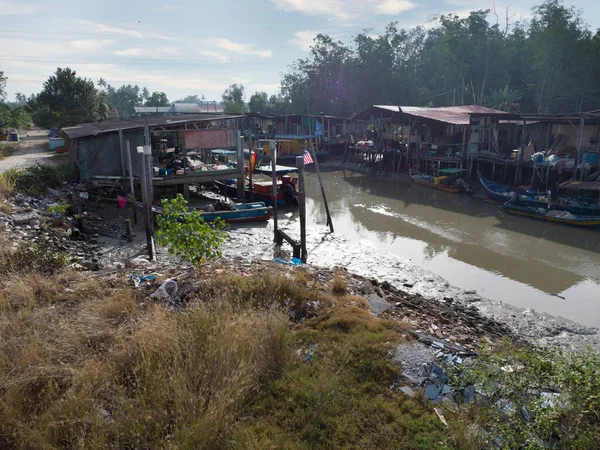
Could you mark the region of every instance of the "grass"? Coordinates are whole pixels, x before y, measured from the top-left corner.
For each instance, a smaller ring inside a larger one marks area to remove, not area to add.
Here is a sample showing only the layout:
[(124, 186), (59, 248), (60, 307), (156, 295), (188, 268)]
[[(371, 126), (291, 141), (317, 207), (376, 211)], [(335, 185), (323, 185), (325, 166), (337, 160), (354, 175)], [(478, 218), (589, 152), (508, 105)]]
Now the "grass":
[(15, 142), (11, 142), (7, 143), (6, 142), (2, 142), (1, 144), (0, 142), (0, 159), (3, 159), (12, 155), (19, 148), (20, 144), (20, 143)]
[(43, 195), (47, 188), (56, 188), (62, 183), (63, 177), (57, 168), (52, 167), (40, 164), (36, 164), (26, 168), (12, 168), (1, 174), (1, 178), (6, 181), (0, 181), (0, 193), (10, 193), (16, 191), (37, 197)]
[[(165, 306), (149, 303), (120, 281), (91, 279), (85, 274), (64, 272), (52, 277), (36, 276), (5, 277), (0, 284), (0, 445), (1, 449), (138, 448), (223, 449), (234, 448), (443, 448), (439, 423), (421, 403), (399, 396), (388, 388), (400, 372), (391, 362), (386, 354), (403, 331), (396, 323), (381, 321), (368, 313), (364, 299), (348, 296), (334, 296), (300, 270), (297, 278), (280, 275), (243, 277), (230, 274), (200, 280), (198, 293), (187, 299), (189, 307), (178, 313), (169, 312)], [(307, 349), (313, 349), (312, 358), (307, 358)]]

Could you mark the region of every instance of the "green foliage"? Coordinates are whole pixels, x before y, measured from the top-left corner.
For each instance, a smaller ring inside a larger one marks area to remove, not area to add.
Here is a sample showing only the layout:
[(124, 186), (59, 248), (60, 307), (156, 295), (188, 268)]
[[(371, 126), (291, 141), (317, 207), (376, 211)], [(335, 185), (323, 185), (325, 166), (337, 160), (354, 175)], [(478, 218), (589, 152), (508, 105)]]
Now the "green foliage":
[(50, 128), (60, 128), (77, 124), (102, 120), (102, 108), (103, 98), (91, 80), (78, 77), (75, 71), (68, 68), (58, 68), (55, 73), (44, 84), (44, 88), (34, 101), (28, 102), (29, 106), (32, 110), (34, 122), (39, 126)]
[(244, 86), (240, 84), (232, 84), (225, 91), (222, 95), (222, 101), (225, 114), (242, 114), (246, 112), (246, 105), (244, 100), (245, 90)]
[(285, 114), (289, 107), (288, 103), (283, 97), (274, 95), (268, 96), (267, 92), (259, 92), (257, 91), (251, 96), (247, 106), (249, 112), (257, 113), (259, 112), (265, 114)]
[[(486, 411), (480, 421), (486, 431), (507, 449), (526, 448), (540, 448), (543, 440), (552, 448), (600, 448), (600, 356), (591, 350), (580, 353), (565, 353), (552, 349), (517, 349), (506, 343), (502, 349), (483, 349), (474, 365), (465, 370), (450, 382), (456, 386), (474, 384), (488, 396), (490, 405), (505, 405), (504, 412)], [(524, 421), (523, 410), (524, 406), (533, 413), (534, 422)]]
[(31, 123), (31, 119), (28, 115), (23, 107), (17, 106), (12, 108), (8, 105), (0, 102), (0, 130), (7, 128), (11, 128), (22, 129), (26, 126)]
[(5, 274), (23, 274), (36, 273), (50, 275), (57, 273), (68, 265), (68, 258), (64, 253), (57, 252), (46, 246), (26, 241), (20, 241), (16, 250), (10, 252), (3, 250), (0, 254), (0, 273)]
[(518, 91), (510, 89), (511, 88), (507, 85), (503, 88), (492, 91), (487, 99), (487, 106), (496, 109), (512, 113), (518, 113), (520, 108), (519, 100), (523, 97)]
[(167, 199), (162, 199), (163, 214), (157, 217), (157, 221), (159, 228), (157, 234), (160, 245), (169, 246), (169, 252), (178, 256), (191, 263), (198, 264), (206, 260), (216, 259), (222, 256), (220, 248), (227, 238), (227, 233), (222, 231), (226, 226), (225, 222), (218, 220), (210, 224), (206, 223), (198, 211), (187, 211), (187, 201), (179, 193), (176, 198), (171, 200)]
[(67, 203), (65, 204), (60, 204), (51, 206), (48, 208), (48, 212), (52, 214), (57, 214), (61, 216), (65, 216), (71, 205)]
[(24, 193), (31, 196), (38, 197), (44, 194), (47, 188), (55, 188), (59, 186), (62, 181), (61, 177), (56, 168), (38, 164), (25, 169), (17, 168), (10, 169), (4, 173), (7, 178), (14, 187), (16, 191)]
[(0, 101), (2, 101), (6, 99), (6, 89), (7, 79), (9, 79), (5, 76), (3, 71), (0, 71)]
[[(326, 35), (316, 37), (307, 58), (297, 60), (282, 78), (282, 93), (295, 113), (330, 114), (347, 116), (375, 104), (451, 106), (455, 104), (484, 104), (491, 98), (503, 109), (513, 111), (553, 113), (600, 109), (600, 92), (596, 87), (600, 82), (600, 32), (593, 36), (577, 9), (565, 7), (560, 0), (549, 0), (534, 8), (531, 22), (511, 22), (512, 6), (508, 13), (508, 22), (499, 24), (488, 10), (472, 11), (469, 16), (443, 15), (435, 18), (437, 25), (426, 31), (420, 27), (410, 30), (399, 29), (397, 23), (390, 23), (383, 34), (374, 36), (365, 32), (354, 37), (352, 42), (339, 42)], [(264, 96), (251, 103), (264, 108)]]
[(169, 106), (170, 104), (168, 99), (165, 93), (163, 92), (153, 92), (149, 97), (145, 103), (145, 106), (154, 106), (158, 107), (163, 106)]

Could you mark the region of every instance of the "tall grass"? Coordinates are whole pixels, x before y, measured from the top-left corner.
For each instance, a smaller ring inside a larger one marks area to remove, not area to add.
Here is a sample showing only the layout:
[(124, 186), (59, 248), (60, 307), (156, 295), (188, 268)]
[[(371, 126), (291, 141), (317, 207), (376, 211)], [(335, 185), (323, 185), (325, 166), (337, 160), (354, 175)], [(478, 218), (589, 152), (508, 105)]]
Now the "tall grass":
[(280, 369), (285, 319), (281, 315), (255, 310), (242, 311), (225, 303), (197, 307), (180, 314), (171, 314), (161, 305), (142, 306), (133, 293), (120, 284), (95, 281), (76, 274), (64, 274), (54, 278), (13, 278), (3, 282), (0, 292), (0, 448), (160, 448), (177, 446), (181, 448), (216, 448), (224, 446), (228, 428), (232, 426), (238, 409), (260, 389), (261, 383)]

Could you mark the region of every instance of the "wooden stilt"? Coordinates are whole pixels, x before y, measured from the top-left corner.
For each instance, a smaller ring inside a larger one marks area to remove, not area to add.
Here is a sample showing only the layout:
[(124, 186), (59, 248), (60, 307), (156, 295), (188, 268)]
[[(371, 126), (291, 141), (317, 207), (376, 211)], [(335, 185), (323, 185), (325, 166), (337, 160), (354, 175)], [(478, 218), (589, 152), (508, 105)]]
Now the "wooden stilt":
[(313, 144), (312, 137), (309, 141), (310, 147), (314, 162), (323, 199), (326, 211), (327, 219), (327, 224), (330, 228), (330, 232), (333, 233), (334, 231), (333, 223), (331, 217), (325, 192), (319, 167), (318, 160), (315, 149)]

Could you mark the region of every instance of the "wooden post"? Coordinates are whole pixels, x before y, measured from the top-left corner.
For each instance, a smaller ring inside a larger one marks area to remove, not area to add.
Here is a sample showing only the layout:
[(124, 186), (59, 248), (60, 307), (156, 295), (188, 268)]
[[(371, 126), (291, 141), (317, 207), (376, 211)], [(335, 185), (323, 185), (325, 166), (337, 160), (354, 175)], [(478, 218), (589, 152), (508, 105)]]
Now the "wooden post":
[(331, 157), (331, 120), (332, 119), (328, 118), (328, 129), (327, 133), (328, 139), (328, 152)]
[(515, 181), (514, 185), (517, 186), (520, 184), (522, 178), (521, 174), (522, 170), (522, 160), (524, 156), (524, 150), (526, 146), (526, 123), (525, 119), (523, 120), (522, 129), (521, 145), (520, 147), (517, 160), (517, 164), (515, 176)]
[(269, 144), (272, 145), (271, 150), (272, 181), (273, 208), (274, 232), (274, 239), (277, 243), (278, 226), (278, 222), (277, 185), (276, 167), (277, 151), (277, 144), (278, 143), (274, 142)]
[(330, 228), (330, 232), (333, 233), (334, 229), (329, 209), (321, 176), (319, 168), (318, 161), (315, 149), (311, 138), (309, 140), (311, 151), (313, 154), (313, 158), (316, 170), (325, 207), (326, 211), (327, 219), (327, 224)]
[[(249, 155), (249, 194), (250, 202), (254, 202), (253, 195), (253, 167), (254, 143), (252, 138), (252, 134), (250, 134)], [(258, 161), (258, 156), (257, 159)]]
[[(349, 144), (349, 139), (346, 120), (344, 120), (343, 125), (343, 131), (342, 135), (344, 136), (345, 140), (344, 150), (343, 159), (343, 164), (345, 164), (347, 160), (347, 156)], [(350, 123), (352, 124), (352, 119), (350, 119)]]
[[(582, 116), (580, 119), (580, 123), (578, 131), (577, 144), (577, 157), (575, 166), (574, 177), (572, 177), (576, 180), (578, 179), (579, 163), (580, 165), (579, 161), (581, 153), (582, 142), (583, 138), (584, 118)], [(582, 162), (582, 168), (581, 173), (583, 179), (583, 173), (584, 165)]]
[(301, 261), (306, 264), (307, 260), (306, 235), (306, 217), (305, 190), (304, 167), (304, 160), (303, 156), (298, 156), (296, 159), (296, 165), (298, 168), (298, 195), (299, 207), (300, 225), (301, 247)]
[(140, 178), (142, 186), (142, 195), (144, 210), (144, 215), (146, 235), (148, 249), (148, 253), (150, 260), (155, 260), (154, 241), (154, 225), (152, 213), (152, 201), (150, 195), (150, 185), (152, 181), (148, 172), (148, 166), (147, 159), (151, 159), (151, 147), (147, 145), (142, 147), (137, 147), (137, 151), (139, 156), (141, 171)]
[(243, 139), (240, 131), (238, 128), (237, 133), (237, 150), (238, 168), (240, 172), (237, 179), (237, 193), (238, 201), (245, 203), (245, 194), (244, 190), (245, 186), (244, 162)]
[[(468, 131), (467, 126), (464, 126), (463, 131), (463, 137), (461, 153), (461, 161), (460, 168), (463, 169), (465, 164), (466, 164), (467, 158), (466, 160), (467, 139)], [(470, 126), (469, 124), (469, 128), (470, 130)]]
[(121, 172), (121, 176), (125, 177), (126, 173), (126, 169), (125, 158), (124, 154), (125, 148), (123, 138), (123, 133), (122, 129), (119, 129), (119, 140), (120, 152)]
[(126, 234), (128, 243), (129, 242), (133, 242), (133, 235), (131, 221), (130, 219), (126, 219), (125, 222)]
[[(130, 188), (130, 192), (135, 202), (135, 197), (134, 178), (132, 164), (130, 141), (127, 139), (126, 144), (127, 169), (129, 173)], [(134, 223), (137, 224), (137, 208), (134, 204), (133, 215)]]

